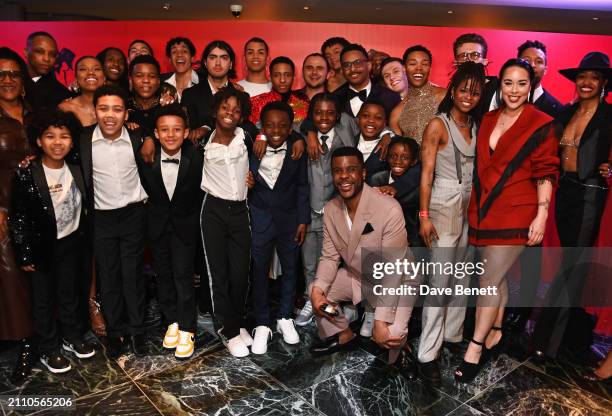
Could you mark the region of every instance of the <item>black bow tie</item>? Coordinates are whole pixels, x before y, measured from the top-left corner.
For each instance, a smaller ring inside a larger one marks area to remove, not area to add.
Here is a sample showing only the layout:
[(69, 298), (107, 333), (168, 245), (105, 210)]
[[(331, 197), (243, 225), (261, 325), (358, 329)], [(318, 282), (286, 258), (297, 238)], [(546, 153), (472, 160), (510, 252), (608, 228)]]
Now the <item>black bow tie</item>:
[(164, 163), (173, 163), (178, 165), (180, 162), (180, 160), (175, 158), (168, 158), (161, 161)]
[(270, 153), (277, 154), (281, 152), (286, 152), (286, 149), (284, 148), (276, 149), (268, 148), (267, 151), (267, 153)]
[(348, 97), (349, 101), (356, 97), (357, 97), (363, 102), (365, 102), (367, 98), (367, 91), (368, 90), (364, 89), (358, 92), (351, 89), (349, 89), (348, 92)]

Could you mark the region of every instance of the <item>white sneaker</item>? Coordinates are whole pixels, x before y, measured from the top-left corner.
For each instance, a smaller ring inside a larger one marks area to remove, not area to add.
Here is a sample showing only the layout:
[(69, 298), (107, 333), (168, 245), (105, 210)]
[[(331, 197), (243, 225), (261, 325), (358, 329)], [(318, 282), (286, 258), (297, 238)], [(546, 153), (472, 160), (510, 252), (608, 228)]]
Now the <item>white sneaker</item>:
[(253, 339), (249, 333), (245, 328), (240, 328), (240, 336), (247, 347), (250, 347), (253, 343), (254, 342)]
[(375, 316), (374, 312), (365, 312), (363, 322), (360, 329), (360, 336), (370, 338), (368, 337), (372, 337), (374, 321)]
[(232, 356), (240, 358), (245, 357), (249, 355), (249, 350), (247, 346), (242, 339), (239, 334), (228, 341), (226, 341), (225, 337), (221, 337), (222, 341), (229, 351)]
[(168, 327), (163, 340), (163, 348), (168, 349), (175, 349), (179, 342), (179, 328), (178, 323), (175, 322), (168, 326)]
[(358, 313), (356, 308), (355, 305), (346, 305), (343, 307), (343, 311), (346, 319), (349, 324), (353, 322), (358, 319)]
[(268, 340), (272, 338), (272, 332), (269, 327), (261, 325), (255, 328), (254, 340), (250, 351), (254, 354), (264, 354), (267, 352)]
[(300, 341), (299, 336), (294, 326), (292, 319), (278, 319), (277, 322), (277, 331), (281, 333), (283, 337), (284, 342), (288, 344), (298, 344)]
[(313, 320), (314, 316), (313, 310), (312, 308), (312, 304), (310, 300), (308, 300), (297, 316), (295, 320), (295, 325), (302, 327), (307, 325)]

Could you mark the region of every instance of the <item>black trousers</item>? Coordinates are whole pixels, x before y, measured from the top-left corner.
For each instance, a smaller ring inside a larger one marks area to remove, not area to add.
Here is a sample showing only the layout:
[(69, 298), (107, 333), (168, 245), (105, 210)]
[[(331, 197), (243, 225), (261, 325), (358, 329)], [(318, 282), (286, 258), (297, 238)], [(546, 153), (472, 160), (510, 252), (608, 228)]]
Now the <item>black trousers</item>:
[(247, 201), (228, 201), (206, 194), (203, 203), (201, 213), (201, 227), (205, 259), (211, 286), (213, 313), (221, 326), (220, 333), (229, 340), (239, 334), (240, 328), (244, 326), (245, 307), (249, 285), (249, 276), (251, 237)]
[(59, 351), (61, 336), (71, 343), (79, 343), (82, 339), (85, 328), (83, 317), (79, 312), (80, 306), (85, 300), (81, 295), (81, 279), (85, 279), (86, 274), (83, 268), (83, 259), (86, 243), (78, 230), (71, 234), (56, 241), (53, 247), (49, 247), (52, 252), (51, 261), (48, 268), (39, 268), (31, 274), (33, 321), (34, 334), (37, 340), (40, 353), (48, 353)]
[(194, 282), (193, 278), (194, 272), (194, 261), (196, 250), (196, 240), (191, 244), (187, 244), (175, 234), (169, 223), (168, 229), (156, 240), (150, 242), (154, 268), (157, 275), (157, 283), (158, 299), (162, 315), (168, 324), (178, 322), (180, 330), (195, 333), (196, 329), (196, 308)]
[(578, 305), (581, 298), (586, 275), (588, 271), (588, 265), (583, 258), (583, 251), (579, 248), (592, 247), (597, 237), (607, 195), (607, 190), (595, 187), (588, 187), (580, 184), (575, 173), (563, 173), (560, 180), (559, 187), (556, 194), (556, 222), (561, 245), (571, 249), (564, 252), (560, 273), (555, 278), (546, 296), (546, 306), (543, 310), (536, 324), (534, 335), (534, 347), (545, 352), (550, 357), (555, 357), (561, 344), (572, 310), (568, 305)]
[[(107, 335), (112, 336), (121, 336), (127, 334), (136, 335), (144, 333), (144, 319), (146, 286), (142, 271), (144, 250), (146, 218), (144, 203), (137, 203), (115, 210), (96, 210), (95, 214), (94, 239), (94, 251), (99, 281), (102, 310), (106, 323)], [(123, 321), (124, 311), (127, 312), (128, 324)]]

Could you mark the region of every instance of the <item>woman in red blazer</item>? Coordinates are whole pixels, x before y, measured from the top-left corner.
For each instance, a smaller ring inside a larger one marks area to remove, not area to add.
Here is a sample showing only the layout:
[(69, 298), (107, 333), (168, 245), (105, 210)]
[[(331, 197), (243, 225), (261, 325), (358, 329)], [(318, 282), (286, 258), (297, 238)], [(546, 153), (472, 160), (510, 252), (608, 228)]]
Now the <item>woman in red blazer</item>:
[(533, 92), (534, 71), (526, 61), (519, 59), (510, 59), (502, 66), (499, 77), (500, 81), (501, 107), (486, 114), (483, 118), (477, 139), (474, 183), (468, 212), (469, 220), (469, 242), (479, 248), (481, 261), (486, 261), (484, 274), (480, 275), (480, 288), (497, 287), (497, 294), (493, 296), (480, 296), (478, 300), (475, 331), (462, 363), (455, 373), (457, 381), (469, 382), (475, 377), (480, 367), (480, 359), (483, 349), (490, 350), (498, 344), (501, 338), (501, 327), (507, 296), (507, 286), (504, 276), (525, 247), (540, 244), (543, 238), (553, 186), (558, 177), (559, 161), (557, 154), (558, 141), (551, 126), (552, 118), (534, 107), (528, 100)]

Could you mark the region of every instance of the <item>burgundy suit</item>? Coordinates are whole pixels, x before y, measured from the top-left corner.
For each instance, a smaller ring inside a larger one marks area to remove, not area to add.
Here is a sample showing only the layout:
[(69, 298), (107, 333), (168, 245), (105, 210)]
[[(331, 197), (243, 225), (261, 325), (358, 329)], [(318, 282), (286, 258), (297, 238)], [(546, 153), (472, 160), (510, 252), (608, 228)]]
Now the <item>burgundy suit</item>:
[(489, 148), (489, 139), (502, 110), (495, 110), (485, 114), (478, 134), (477, 142), (474, 183), (468, 212), (469, 218), (469, 242), (475, 246), (493, 245), (524, 245), (528, 239), (528, 229), (537, 213), (537, 180), (547, 178), (556, 183), (559, 174), (558, 140), (551, 126), (552, 118), (530, 104), (526, 104), (524, 109), (514, 124), (500, 137), (494, 152)]

